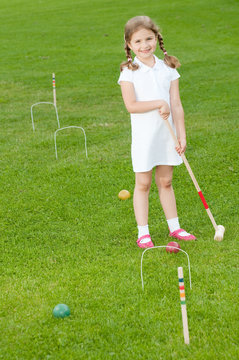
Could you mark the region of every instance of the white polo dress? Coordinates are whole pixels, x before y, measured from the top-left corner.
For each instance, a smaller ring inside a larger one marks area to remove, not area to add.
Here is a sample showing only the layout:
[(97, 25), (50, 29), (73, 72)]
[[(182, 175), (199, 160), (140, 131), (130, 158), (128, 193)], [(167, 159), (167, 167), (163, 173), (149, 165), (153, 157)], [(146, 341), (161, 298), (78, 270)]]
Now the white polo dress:
[[(145, 172), (149, 171), (158, 165), (180, 165), (183, 161), (176, 151), (174, 142), (170, 133), (163, 119), (161, 118), (158, 109), (144, 113), (131, 113), (131, 120), (132, 139), (131, 150), (132, 162), (134, 172)], [(175, 80), (180, 77), (176, 69), (171, 68), (165, 64), (163, 60), (159, 60), (155, 55), (155, 64), (152, 68), (145, 65), (136, 56), (134, 62), (141, 66), (135, 71), (129, 70), (126, 66), (121, 73), (118, 82), (125, 81), (133, 83), (137, 101), (165, 100), (170, 105), (170, 89), (171, 81)], [(170, 114), (168, 119), (176, 134), (175, 128)]]

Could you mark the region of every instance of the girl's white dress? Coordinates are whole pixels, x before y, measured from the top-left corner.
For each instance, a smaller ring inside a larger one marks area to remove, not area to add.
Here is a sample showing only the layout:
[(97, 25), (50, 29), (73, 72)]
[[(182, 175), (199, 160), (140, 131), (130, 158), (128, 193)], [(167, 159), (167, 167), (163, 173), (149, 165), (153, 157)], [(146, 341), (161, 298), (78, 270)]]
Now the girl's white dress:
[[(145, 172), (149, 171), (158, 165), (178, 165), (182, 163), (182, 159), (175, 150), (175, 145), (171, 135), (163, 119), (161, 118), (158, 110), (154, 110), (146, 113), (131, 113), (131, 120), (132, 138), (131, 151), (133, 167), (134, 172)], [(155, 64), (152, 68), (145, 65), (136, 56), (134, 62), (140, 65), (138, 70), (134, 71), (124, 68), (120, 75), (118, 82), (125, 81), (132, 82), (134, 86), (137, 101), (165, 100), (170, 105), (170, 87), (171, 81), (175, 80), (180, 77), (177, 70), (169, 67), (161, 60), (155, 56)], [(168, 119), (173, 128), (176, 133), (171, 114)]]

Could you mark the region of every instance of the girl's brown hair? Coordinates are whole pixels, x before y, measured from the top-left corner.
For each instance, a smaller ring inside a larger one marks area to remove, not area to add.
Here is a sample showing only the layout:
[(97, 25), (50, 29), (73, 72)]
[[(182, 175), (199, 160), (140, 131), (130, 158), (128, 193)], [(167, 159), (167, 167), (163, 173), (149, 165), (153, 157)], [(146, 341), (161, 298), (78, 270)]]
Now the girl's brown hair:
[(132, 58), (131, 51), (128, 44), (130, 43), (133, 34), (137, 31), (143, 28), (153, 31), (158, 40), (160, 49), (164, 52), (164, 61), (169, 67), (173, 68), (177, 68), (181, 65), (179, 61), (176, 57), (168, 55), (166, 49), (165, 51), (163, 39), (156, 24), (147, 16), (137, 16), (132, 18), (126, 23), (125, 28), (125, 47), (124, 45), (127, 61), (122, 63), (120, 66), (120, 70), (122, 71), (124, 67), (134, 71), (138, 69), (140, 65), (132, 63)]

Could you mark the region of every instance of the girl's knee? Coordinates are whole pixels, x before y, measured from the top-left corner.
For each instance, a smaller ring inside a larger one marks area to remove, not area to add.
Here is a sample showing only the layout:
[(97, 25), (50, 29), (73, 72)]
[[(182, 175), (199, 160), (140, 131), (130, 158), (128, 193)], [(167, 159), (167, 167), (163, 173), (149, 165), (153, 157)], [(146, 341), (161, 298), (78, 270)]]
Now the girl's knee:
[(172, 177), (161, 177), (157, 179), (156, 178), (156, 183), (158, 188), (163, 188), (168, 189), (166, 188), (171, 188), (172, 184)]
[(149, 192), (151, 185), (151, 181), (150, 183), (142, 182), (138, 183), (140, 182), (136, 183), (135, 188), (135, 189), (140, 191), (143, 192)]
[(164, 188), (166, 189), (171, 188), (172, 184), (173, 172), (173, 167), (171, 166), (160, 166), (156, 168), (155, 179), (156, 184), (158, 188)]
[(148, 172), (150, 173), (146, 173), (140, 174), (142, 173), (137, 173), (136, 176), (135, 189), (144, 192), (149, 192), (151, 186), (152, 176), (152, 172)]

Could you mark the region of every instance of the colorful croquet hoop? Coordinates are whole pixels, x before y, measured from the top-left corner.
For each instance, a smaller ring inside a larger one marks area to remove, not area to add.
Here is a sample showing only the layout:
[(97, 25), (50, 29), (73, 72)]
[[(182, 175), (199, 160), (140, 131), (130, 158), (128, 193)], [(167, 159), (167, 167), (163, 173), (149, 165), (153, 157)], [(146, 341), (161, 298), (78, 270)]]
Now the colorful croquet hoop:
[(170, 246), (166, 245), (168, 246), (155, 246), (152, 248), (148, 248), (143, 251), (141, 258), (141, 275), (142, 289), (144, 292), (144, 288), (143, 273), (143, 257), (145, 252), (149, 250), (153, 250), (157, 248), (165, 248), (167, 247), (174, 248), (186, 254), (188, 261), (189, 280), (190, 284), (190, 289), (192, 289), (191, 280), (191, 279), (190, 262), (188, 254), (183, 250), (179, 248), (172, 246)]

